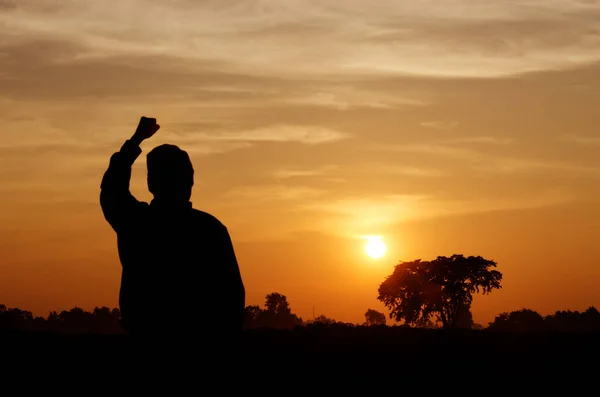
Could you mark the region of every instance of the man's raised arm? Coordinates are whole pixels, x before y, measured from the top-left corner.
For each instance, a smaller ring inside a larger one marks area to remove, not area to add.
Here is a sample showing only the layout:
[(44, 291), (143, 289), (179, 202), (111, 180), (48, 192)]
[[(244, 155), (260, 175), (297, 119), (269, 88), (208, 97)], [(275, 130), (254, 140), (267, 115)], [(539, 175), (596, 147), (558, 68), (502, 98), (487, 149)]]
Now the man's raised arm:
[(101, 185), (100, 202), (104, 216), (116, 232), (120, 228), (127, 223), (127, 216), (131, 214), (133, 209), (139, 203), (130, 192), (129, 187), (131, 175), (131, 169), (133, 164), (141, 152), (140, 144), (144, 140), (152, 136), (160, 127), (153, 118), (142, 117), (135, 132), (131, 138), (124, 143), (119, 152), (114, 153), (111, 158), (109, 166), (103, 177)]

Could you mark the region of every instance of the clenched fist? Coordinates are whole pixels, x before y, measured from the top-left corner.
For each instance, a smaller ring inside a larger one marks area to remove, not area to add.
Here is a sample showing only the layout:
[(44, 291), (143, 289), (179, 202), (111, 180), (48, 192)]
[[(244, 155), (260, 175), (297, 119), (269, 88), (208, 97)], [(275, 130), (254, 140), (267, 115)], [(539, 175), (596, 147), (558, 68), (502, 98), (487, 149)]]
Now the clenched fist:
[(131, 140), (137, 144), (140, 144), (142, 141), (151, 137), (160, 129), (160, 125), (157, 124), (155, 118), (149, 118), (142, 116), (140, 120), (136, 130)]

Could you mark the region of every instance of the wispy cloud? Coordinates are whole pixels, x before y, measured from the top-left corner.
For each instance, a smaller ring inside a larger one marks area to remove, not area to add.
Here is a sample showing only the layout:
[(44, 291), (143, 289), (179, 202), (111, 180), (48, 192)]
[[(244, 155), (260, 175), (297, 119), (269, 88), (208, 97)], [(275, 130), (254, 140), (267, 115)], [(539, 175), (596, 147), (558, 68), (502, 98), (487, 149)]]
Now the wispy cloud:
[(427, 196), (416, 194), (407, 194), (405, 195), (384, 195), (377, 197), (352, 197), (325, 201), (305, 203), (302, 208), (309, 211), (322, 211), (343, 217), (340, 230), (351, 230), (354, 232), (361, 231), (365, 232), (371, 228), (380, 227), (399, 222), (409, 220), (416, 216), (415, 210), (420, 202), (428, 198)]
[(278, 201), (300, 201), (313, 199), (326, 193), (322, 190), (306, 186), (288, 185), (264, 185), (262, 186), (249, 186), (236, 188), (230, 191), (223, 196), (224, 200), (231, 200), (235, 205), (239, 204), (244, 205), (254, 205), (260, 203)]
[(440, 130), (450, 130), (455, 128), (458, 124), (458, 122), (454, 121), (428, 121), (430, 122), (425, 122), (419, 123), (423, 126), (429, 128)]
[(497, 145), (506, 145), (514, 142), (513, 138), (500, 137), (490, 136), (473, 136), (469, 137), (458, 137), (446, 140), (445, 143), (459, 143), (474, 144)]
[(424, 142), (425, 143), (389, 144), (375, 144), (371, 145), (371, 149), (378, 151), (394, 152), (403, 153), (403, 152), (410, 153), (426, 154), (449, 157), (459, 159), (471, 159), (480, 157), (482, 155), (477, 151), (472, 149), (444, 144)]
[(531, 0), (490, 2), (485, 0), (429, 0), (424, 2), (373, 0), (367, 10), (359, 0), (290, 0), (285, 2), (229, 0), (219, 1), (176, 1), (117, 0), (101, 2), (26, 0), (5, 2), (0, 11), (3, 41), (12, 42), (36, 38), (51, 38), (79, 42), (85, 46), (84, 55), (107, 56), (118, 54), (168, 55), (175, 58), (220, 60), (239, 70), (250, 70), (254, 73), (371, 73), (395, 73), (443, 76), (502, 76), (535, 71), (568, 68), (600, 60), (600, 37), (597, 24), (600, 8), (599, 2), (582, 0), (541, 2)]
[(334, 170), (339, 167), (335, 165), (328, 165), (326, 166), (311, 168), (284, 167), (273, 172), (272, 173), (273, 176), (278, 179), (283, 179), (303, 177), (311, 177), (323, 175), (330, 171)]
[(562, 204), (574, 200), (574, 195), (566, 191), (556, 190), (537, 191), (533, 194), (522, 194), (517, 196), (499, 197), (481, 197), (470, 200), (451, 199), (432, 195), (413, 194), (403, 195), (393, 194), (374, 197), (348, 198), (322, 202), (316, 202), (306, 205), (306, 209), (324, 211), (341, 216), (339, 228), (350, 233), (358, 233), (372, 230), (377, 231), (398, 223), (443, 217), (499, 211), (529, 209)]
[(528, 158), (492, 157), (490, 157), (487, 163), (476, 165), (475, 168), (494, 173), (514, 174), (521, 173), (550, 172), (560, 172), (573, 173), (583, 175), (600, 176), (600, 167), (581, 165), (562, 161)]
[(365, 92), (364, 90), (350, 89), (343, 89), (338, 87), (328, 90), (316, 89), (315, 92), (297, 96), (293, 96), (284, 101), (293, 104), (303, 104), (328, 107), (343, 111), (358, 108), (390, 109), (395, 108), (406, 108), (426, 106), (426, 102), (419, 99), (406, 96), (399, 93)]
[(349, 134), (323, 127), (317, 126), (274, 125), (250, 130), (231, 132), (202, 133), (195, 136), (198, 139), (208, 141), (230, 141), (253, 142), (293, 142), (311, 145), (321, 144), (335, 142), (349, 137)]
[(444, 176), (447, 174), (445, 171), (437, 168), (420, 166), (391, 164), (369, 164), (364, 167), (364, 171), (378, 177), (384, 175), (387, 177), (389, 175), (397, 175), (422, 178), (432, 178)]
[[(504, 152), (481, 150), (481, 146), (477, 147), (452, 144), (432, 143), (409, 143), (411, 144), (371, 145), (374, 150), (404, 153), (413, 153), (461, 161), (460, 166), (489, 173), (514, 174), (545, 172), (562, 172), (596, 176), (600, 174), (600, 167), (580, 164), (574, 161), (559, 160), (550, 158), (509, 155)], [(511, 143), (511, 139), (503, 140), (489, 139), (482, 137), (486, 139), (457, 139), (453, 143), (471, 143), (469, 142), (491, 144), (493, 150), (496, 146)]]
[(243, 142), (226, 142), (206, 143), (198, 142), (194, 140), (188, 140), (182, 141), (175, 139), (160, 139), (153, 141), (153, 144), (157, 146), (164, 143), (175, 144), (181, 146), (181, 148), (185, 150), (191, 155), (212, 155), (225, 153), (243, 149), (247, 149), (252, 147), (251, 144)]
[(584, 145), (600, 145), (600, 136), (592, 136), (572, 135), (564, 135), (561, 140), (565, 142), (567, 142)]

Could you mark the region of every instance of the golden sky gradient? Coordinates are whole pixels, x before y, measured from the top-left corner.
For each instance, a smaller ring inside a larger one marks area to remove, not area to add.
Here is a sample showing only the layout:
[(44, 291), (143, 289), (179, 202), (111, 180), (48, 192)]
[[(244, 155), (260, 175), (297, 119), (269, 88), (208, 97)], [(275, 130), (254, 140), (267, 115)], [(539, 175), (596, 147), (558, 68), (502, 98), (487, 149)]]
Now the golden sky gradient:
[[(120, 276), (115, 235), (103, 218), (99, 204), (99, 185), (110, 156), (131, 135), (141, 115), (157, 118), (162, 127), (157, 136), (143, 145), (144, 153), (163, 142), (177, 144), (190, 153), (196, 169), (193, 205), (220, 218), (230, 229), (247, 291), (247, 304), (262, 304), (266, 293), (277, 292), (287, 295), (293, 311), (306, 319), (320, 313), (341, 321), (360, 322), (368, 308), (384, 311), (376, 290), (398, 261), (458, 253), (480, 255), (499, 263), (504, 289), (474, 300), (474, 320), (485, 325), (498, 313), (528, 307), (542, 313), (600, 305), (600, 1), (588, 0), (370, 0), (368, 4), (361, 0), (120, 0), (100, 1), (0, 0), (0, 303), (33, 311), (37, 316), (72, 307), (116, 306)], [(382, 235), (388, 246), (387, 256), (376, 261), (364, 255), (364, 235)], [(149, 200), (145, 178), (145, 156), (140, 156), (133, 173), (132, 190), (139, 199)]]

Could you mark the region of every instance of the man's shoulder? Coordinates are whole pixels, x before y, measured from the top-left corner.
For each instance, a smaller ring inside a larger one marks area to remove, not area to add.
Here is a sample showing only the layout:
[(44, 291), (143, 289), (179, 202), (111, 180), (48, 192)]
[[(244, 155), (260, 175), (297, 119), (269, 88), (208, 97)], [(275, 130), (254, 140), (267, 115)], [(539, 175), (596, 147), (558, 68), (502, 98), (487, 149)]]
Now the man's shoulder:
[(215, 216), (207, 212), (193, 208), (192, 211), (195, 220), (200, 223), (200, 222), (205, 224), (209, 226), (220, 228), (227, 229), (225, 225)]

